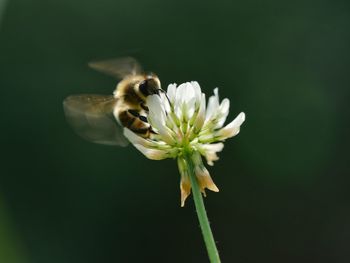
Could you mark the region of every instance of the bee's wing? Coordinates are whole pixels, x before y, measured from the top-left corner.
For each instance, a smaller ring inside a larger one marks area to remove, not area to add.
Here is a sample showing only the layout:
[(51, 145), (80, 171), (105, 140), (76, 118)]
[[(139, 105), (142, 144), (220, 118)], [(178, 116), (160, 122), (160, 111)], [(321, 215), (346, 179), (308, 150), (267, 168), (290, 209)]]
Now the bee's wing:
[(73, 95), (66, 98), (63, 103), (64, 112), (67, 120), (76, 132), (79, 135), (85, 139), (95, 143), (110, 145), (126, 146), (129, 143), (123, 134), (123, 128), (116, 120), (113, 114), (113, 110), (118, 100), (112, 96), (94, 95), (87, 94), (85, 95)]
[(121, 79), (128, 75), (134, 75), (139, 74), (143, 71), (140, 65), (137, 61), (137, 60), (131, 57), (123, 57), (125, 58), (107, 59), (109, 60), (96, 61), (90, 62), (88, 65), (92, 68), (98, 71), (114, 77), (118, 79)]

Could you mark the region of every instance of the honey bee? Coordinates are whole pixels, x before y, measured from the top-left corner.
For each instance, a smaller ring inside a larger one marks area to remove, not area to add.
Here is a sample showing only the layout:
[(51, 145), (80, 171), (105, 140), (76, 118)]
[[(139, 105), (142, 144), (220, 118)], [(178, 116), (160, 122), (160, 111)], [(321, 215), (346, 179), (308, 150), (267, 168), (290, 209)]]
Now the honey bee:
[(148, 110), (146, 103), (147, 96), (157, 94), (162, 91), (159, 78), (153, 73), (144, 73), (139, 63), (134, 58), (128, 57), (88, 63), (90, 67), (98, 71), (122, 80), (117, 85), (112, 95), (100, 95), (90, 94), (72, 95), (66, 98), (63, 102), (63, 106), (65, 114), (67, 120), (78, 135), (92, 142), (101, 144), (125, 146), (129, 143), (123, 134), (123, 127), (126, 127), (135, 133), (147, 139), (153, 132), (151, 127), (147, 120)]

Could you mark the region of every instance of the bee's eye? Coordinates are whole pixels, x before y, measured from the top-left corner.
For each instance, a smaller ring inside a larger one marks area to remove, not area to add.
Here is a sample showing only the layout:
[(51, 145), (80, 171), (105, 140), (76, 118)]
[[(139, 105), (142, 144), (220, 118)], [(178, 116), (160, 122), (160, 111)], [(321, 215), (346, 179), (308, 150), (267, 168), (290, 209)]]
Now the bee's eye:
[(148, 86), (148, 82), (149, 81), (146, 80), (142, 81), (139, 85), (139, 89), (141, 93), (145, 96), (151, 95), (150, 94)]

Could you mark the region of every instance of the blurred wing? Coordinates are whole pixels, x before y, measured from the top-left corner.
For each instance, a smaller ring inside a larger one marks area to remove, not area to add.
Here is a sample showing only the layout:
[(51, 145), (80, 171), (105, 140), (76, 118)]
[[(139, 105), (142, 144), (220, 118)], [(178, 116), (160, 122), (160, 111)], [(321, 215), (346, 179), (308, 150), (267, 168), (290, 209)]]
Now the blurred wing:
[(134, 75), (139, 74), (143, 71), (140, 65), (137, 61), (137, 60), (131, 57), (126, 57), (124, 58), (111, 59), (107, 60), (90, 62), (88, 65), (93, 69), (94, 69), (100, 72), (114, 77), (118, 79), (121, 79), (128, 75)]
[(85, 95), (73, 95), (66, 98), (63, 103), (63, 106), (66, 118), (77, 134), (89, 141), (96, 143), (110, 145), (126, 146), (129, 143), (123, 134), (123, 127), (118, 123), (113, 114), (113, 110), (117, 102), (117, 101), (113, 96), (93, 95), (87, 94)]

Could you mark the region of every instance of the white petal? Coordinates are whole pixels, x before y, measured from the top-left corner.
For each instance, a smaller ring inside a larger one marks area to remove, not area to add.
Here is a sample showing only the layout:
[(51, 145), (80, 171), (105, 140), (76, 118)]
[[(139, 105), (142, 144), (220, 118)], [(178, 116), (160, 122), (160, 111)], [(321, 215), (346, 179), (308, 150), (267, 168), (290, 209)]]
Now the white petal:
[(187, 89), (188, 83), (184, 83), (180, 85), (179, 85), (177, 89), (176, 90), (176, 95), (175, 104), (181, 105), (184, 101), (186, 98), (186, 93), (188, 89), (188, 87)]
[(199, 107), (201, 103), (202, 94), (200, 86), (197, 81), (192, 81), (191, 84), (194, 89), (195, 93), (195, 99), (196, 109), (199, 108)]
[(157, 122), (161, 123), (163, 126), (165, 122), (165, 112), (163, 107), (162, 106), (162, 101), (159, 95), (152, 95), (147, 97), (147, 105), (149, 109), (149, 117), (154, 118), (152, 119), (157, 119)]
[(215, 88), (214, 90), (214, 94), (217, 98), (218, 102), (219, 101), (219, 97), (218, 88)]
[(217, 132), (216, 136), (218, 136), (222, 139), (224, 139), (232, 137), (238, 134), (240, 129), (240, 127), (245, 120), (245, 115), (242, 111), (233, 121)]
[(216, 153), (222, 151), (224, 147), (224, 144), (222, 143), (215, 143), (211, 144), (203, 144), (198, 147), (199, 150), (202, 155), (206, 158), (208, 165), (212, 165), (211, 166), (214, 164), (213, 161), (217, 161), (219, 158)]
[(193, 125), (194, 127), (194, 132), (197, 133), (200, 131), (203, 126), (205, 119), (206, 106), (205, 101), (205, 94), (202, 94), (201, 99), (201, 101), (199, 111), (197, 115), (197, 117)]
[(184, 117), (185, 121), (186, 121), (190, 120), (193, 116), (195, 112), (195, 104), (196, 100), (195, 97), (191, 97), (188, 101), (183, 104), (182, 111), (183, 111), (182, 114)]
[(152, 127), (158, 130), (160, 127), (165, 126), (165, 124), (166, 116), (163, 108), (161, 105), (162, 102), (159, 96), (157, 95), (151, 95), (153, 96), (148, 96), (147, 101), (147, 105), (149, 109), (148, 119)]
[(171, 103), (166, 94), (164, 93), (160, 93), (159, 96), (162, 102), (162, 105), (164, 109), (165, 113), (169, 113), (171, 111), (171, 107), (170, 103)]
[(173, 145), (175, 142), (175, 138), (173, 138), (177, 135), (173, 132), (177, 130), (177, 129), (172, 130), (165, 125), (162, 125), (158, 126), (157, 130), (156, 130), (162, 141), (168, 144), (169, 145)]
[(184, 88), (184, 94), (183, 101), (187, 103), (191, 100), (193, 100), (194, 97), (195, 99), (195, 90), (191, 83), (187, 82)]
[(198, 140), (202, 143), (209, 143), (213, 142), (218, 141), (215, 137), (216, 135), (211, 131), (207, 131), (205, 132), (201, 132), (198, 137)]
[[(170, 146), (162, 141), (155, 140), (148, 138), (150, 139), (146, 139), (136, 134), (129, 129), (128, 128), (124, 128), (124, 135), (132, 144), (136, 145), (141, 145), (147, 148), (157, 149), (171, 152), (173, 151), (171, 147), (172, 146)], [(158, 136), (160, 135), (155, 135)]]
[(154, 149), (145, 147), (142, 145), (138, 144), (134, 144), (135, 147), (143, 154), (148, 158), (152, 160), (160, 160), (165, 159), (170, 157), (170, 153), (167, 151), (158, 149)]
[(222, 143), (214, 143), (212, 144), (205, 144), (201, 145), (202, 149), (206, 151), (217, 152), (221, 152), (223, 150), (224, 146), (224, 144)]
[(151, 95), (153, 96), (148, 96), (147, 101), (147, 105), (149, 109), (149, 113), (148, 118), (149, 122), (154, 130), (161, 136), (162, 140), (170, 145), (174, 143), (174, 139), (172, 134), (172, 130), (171, 130), (166, 126), (166, 122), (167, 118), (164, 108), (162, 107), (163, 103), (161, 99), (158, 95)]
[(215, 114), (219, 106), (218, 89), (216, 89), (218, 88), (214, 89), (214, 95), (209, 98), (208, 103), (206, 115), (206, 122), (208, 122)]
[(186, 122), (192, 117), (195, 110), (195, 91), (191, 84), (192, 83), (182, 83), (177, 89), (176, 93), (176, 97), (174, 106), (175, 108), (175, 112), (179, 119), (182, 120), (186, 121)]
[(172, 84), (169, 84), (167, 90), (167, 95), (169, 99), (172, 102), (170, 103), (174, 103), (175, 98), (176, 94), (176, 85), (177, 87), (176, 83)]
[(142, 137), (137, 135), (129, 129), (128, 128), (124, 128), (124, 132), (123, 133), (126, 138), (133, 144), (138, 144), (142, 145), (146, 147), (153, 146), (154, 144), (150, 141), (143, 138)]
[(216, 128), (221, 128), (225, 122), (227, 117), (229, 113), (230, 102), (226, 97), (221, 103), (219, 107), (217, 118), (217, 123), (215, 127)]

